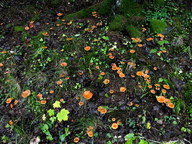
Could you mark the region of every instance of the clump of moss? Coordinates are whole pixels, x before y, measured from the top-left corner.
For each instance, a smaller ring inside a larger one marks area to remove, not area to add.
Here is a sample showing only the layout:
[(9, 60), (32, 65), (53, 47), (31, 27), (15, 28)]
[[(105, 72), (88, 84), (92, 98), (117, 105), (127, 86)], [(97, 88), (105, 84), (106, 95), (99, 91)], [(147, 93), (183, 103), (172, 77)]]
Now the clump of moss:
[(155, 4), (162, 5), (164, 5), (164, 0), (155, 0)]
[(24, 27), (22, 26), (15, 26), (14, 29), (15, 32), (20, 32), (24, 31)]
[(92, 12), (95, 11), (99, 14), (102, 15), (107, 15), (111, 13), (111, 8), (112, 6), (115, 2), (115, 0), (104, 0), (103, 2), (96, 4), (90, 7), (79, 11), (68, 15), (65, 17), (66, 19), (77, 18), (84, 18), (92, 15)]
[(128, 33), (130, 37), (140, 37), (142, 33), (140, 33), (142, 32), (138, 30), (138, 28), (132, 25), (128, 25), (126, 28), (126, 30)]
[(165, 21), (156, 19), (152, 19), (151, 21), (150, 19), (150, 26), (153, 32), (158, 33), (162, 33), (165, 29), (167, 27), (167, 23)]
[(25, 10), (23, 11), (29, 14), (33, 13), (35, 10), (34, 6), (32, 5), (26, 5), (23, 9)]
[(143, 9), (142, 5), (141, 5), (137, 3), (133, 0), (122, 0), (122, 3), (120, 7), (120, 12), (124, 14), (123, 15), (132, 17), (133, 16), (141, 16), (142, 14), (142, 9)]
[(62, 1), (60, 0), (45, 0), (46, 3), (49, 7), (56, 8), (60, 5)]
[(98, 10), (98, 13), (102, 15), (107, 15), (111, 12), (111, 8), (114, 3), (115, 5), (116, 0), (105, 0), (100, 6)]
[(111, 22), (109, 26), (109, 29), (113, 31), (122, 31), (124, 29), (124, 25), (126, 18), (124, 16), (120, 15), (116, 15), (112, 21)]
[(90, 8), (86, 9), (84, 9), (74, 13), (70, 14), (65, 17), (66, 19), (77, 18), (84, 18), (90, 16), (91, 16), (93, 11), (96, 11), (96, 9)]

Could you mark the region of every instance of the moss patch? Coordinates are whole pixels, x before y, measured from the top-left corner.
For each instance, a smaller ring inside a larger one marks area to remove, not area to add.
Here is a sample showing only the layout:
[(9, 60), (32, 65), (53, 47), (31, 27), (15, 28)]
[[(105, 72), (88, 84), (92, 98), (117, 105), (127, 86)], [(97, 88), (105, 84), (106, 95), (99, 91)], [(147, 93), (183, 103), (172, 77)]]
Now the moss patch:
[(92, 15), (92, 12), (95, 11), (99, 14), (102, 15), (107, 15), (111, 13), (111, 8), (112, 6), (115, 2), (115, 0), (104, 0), (103, 2), (99, 3), (89, 7), (89, 8), (84, 9), (74, 13), (70, 14), (65, 17), (66, 19), (79, 18), (84, 18)]
[(98, 10), (98, 13), (102, 15), (107, 15), (111, 12), (111, 8), (114, 3), (115, 5), (116, 0), (105, 0), (100, 6)]
[(150, 22), (150, 26), (153, 32), (158, 33), (162, 33), (165, 29), (167, 26), (166, 22), (162, 20), (154, 19), (153, 18)]
[(112, 21), (111, 22), (109, 26), (109, 29), (113, 31), (122, 31), (124, 28), (124, 23), (126, 22), (126, 18), (124, 16), (120, 15), (116, 15)]
[(60, 0), (45, 0), (46, 3), (49, 7), (56, 8), (60, 5), (62, 1)]
[(138, 30), (138, 28), (132, 25), (128, 25), (126, 28), (126, 30), (128, 33), (130, 37), (140, 37), (142, 33)]
[(123, 15), (127, 16), (131, 16), (129, 17), (134, 16), (141, 16), (142, 14), (142, 12), (143, 6), (137, 3), (132, 0), (122, 0), (122, 3), (120, 7), (120, 12), (124, 13), (123, 14)]
[(164, 5), (164, 0), (155, 0), (155, 4)]
[(20, 26), (15, 26), (14, 29), (15, 32), (20, 32), (24, 31), (24, 27)]

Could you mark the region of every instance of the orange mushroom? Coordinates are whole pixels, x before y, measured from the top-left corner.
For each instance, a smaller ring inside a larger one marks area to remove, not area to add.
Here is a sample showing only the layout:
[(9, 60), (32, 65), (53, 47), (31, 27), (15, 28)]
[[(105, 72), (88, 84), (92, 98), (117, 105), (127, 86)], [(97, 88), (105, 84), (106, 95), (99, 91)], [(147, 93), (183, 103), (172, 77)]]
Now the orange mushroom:
[(105, 79), (103, 82), (105, 84), (107, 84), (111, 81), (109, 79)]
[(93, 137), (93, 131), (87, 131), (87, 133), (89, 137)]
[(130, 52), (131, 53), (135, 53), (135, 50), (131, 49)]
[(7, 104), (11, 103), (12, 99), (13, 98), (8, 98), (6, 101)]
[(159, 103), (164, 103), (166, 99), (164, 96), (159, 96), (157, 97), (156, 98)]
[(48, 102), (45, 100), (41, 100), (40, 103), (42, 104), (46, 104)]
[(63, 62), (59, 65), (63, 67), (67, 66), (67, 63), (66, 62)]
[(24, 90), (26, 91), (22, 92), (22, 96), (23, 98), (27, 98), (31, 93), (31, 91), (29, 90)]
[(126, 88), (124, 87), (120, 87), (120, 92), (125, 92), (126, 90)]
[(85, 91), (83, 94), (83, 97), (88, 100), (92, 98), (93, 94), (93, 93), (89, 91)]
[(170, 86), (165, 84), (162, 86), (166, 89), (170, 89)]
[(118, 128), (118, 124), (116, 123), (112, 123), (112, 126), (111, 124), (112, 129), (117, 129)]
[(137, 71), (136, 74), (138, 76), (142, 76), (144, 73), (141, 71)]
[(56, 82), (57, 85), (61, 85), (63, 82), (64, 81), (60, 80)]
[(170, 108), (174, 108), (176, 106), (174, 104), (170, 102), (170, 103), (165, 104)]
[(77, 137), (75, 137), (74, 140), (75, 143), (78, 143), (80, 139)]
[(100, 112), (102, 114), (103, 114), (107, 113), (107, 109), (103, 108), (102, 109)]
[(78, 103), (80, 107), (81, 106), (85, 104), (81, 101)]
[(88, 51), (92, 48), (90, 46), (86, 46), (85, 48), (84, 46), (84, 50)]
[(64, 14), (62, 13), (57, 13), (57, 16), (62, 16)]

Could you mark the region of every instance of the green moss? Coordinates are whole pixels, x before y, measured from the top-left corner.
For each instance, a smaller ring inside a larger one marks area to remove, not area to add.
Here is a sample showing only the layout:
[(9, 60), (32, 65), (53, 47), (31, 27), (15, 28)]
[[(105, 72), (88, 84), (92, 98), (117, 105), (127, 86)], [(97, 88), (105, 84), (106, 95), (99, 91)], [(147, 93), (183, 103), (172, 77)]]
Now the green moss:
[(174, 25), (177, 29), (181, 29), (181, 22), (182, 20), (178, 17), (173, 17), (172, 20), (174, 21)]
[(142, 11), (143, 7), (144, 6), (140, 5), (133, 0), (122, 0), (122, 3), (120, 7), (120, 11), (124, 14), (122, 15), (129, 16), (131, 17), (132, 16), (141, 16), (142, 15)]
[(14, 29), (15, 32), (20, 32), (24, 31), (24, 27), (22, 26), (15, 26)]
[(107, 15), (111, 13), (111, 8), (114, 3), (115, 5), (116, 0), (105, 0), (100, 6), (98, 10), (98, 13), (101, 15)]
[(155, 0), (155, 3), (160, 5), (164, 5), (164, 0)]
[(45, 0), (46, 3), (49, 7), (56, 8), (62, 3), (62, 0)]
[(124, 28), (124, 24), (126, 20), (126, 18), (124, 16), (120, 15), (116, 15), (112, 21), (111, 22), (109, 26), (109, 29), (113, 31), (122, 31)]
[(140, 37), (142, 33), (140, 33), (142, 32), (138, 30), (138, 28), (132, 25), (128, 25), (126, 28), (126, 30), (128, 33), (130, 37)]
[(26, 13), (30, 14), (34, 12), (35, 10), (34, 6), (32, 5), (26, 5), (26, 7), (25, 5), (23, 9)]
[(112, 6), (115, 2), (115, 0), (104, 0), (103, 2), (96, 4), (90, 7), (79, 11), (68, 15), (64, 18), (66, 19), (79, 18), (84, 18), (92, 15), (92, 12), (95, 11), (100, 15), (107, 15), (111, 13), (111, 8)]
[(41, 18), (39, 18), (39, 14), (37, 12), (31, 20), (33, 21), (37, 21)]
[(158, 33), (162, 33), (165, 29), (167, 26), (166, 22), (162, 20), (154, 19), (153, 18), (150, 22), (150, 26), (153, 32)]

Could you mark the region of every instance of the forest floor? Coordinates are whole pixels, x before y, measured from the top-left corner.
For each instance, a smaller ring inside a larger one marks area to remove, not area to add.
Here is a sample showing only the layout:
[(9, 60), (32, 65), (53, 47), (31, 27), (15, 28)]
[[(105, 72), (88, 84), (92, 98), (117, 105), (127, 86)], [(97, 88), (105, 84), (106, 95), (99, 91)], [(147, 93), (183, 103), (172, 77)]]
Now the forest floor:
[(67, 14), (75, 12), (86, 6), (86, 2), (75, 9), (77, 3), (71, 3), (64, 7), (61, 6), (57, 9), (51, 9), (47, 7), (41, 8), (34, 8), (30, 5), (24, 5), (8, 6), (1, 7), (0, 22), (0, 119), (0, 140), (4, 143), (12, 143), (25, 144), (30, 142), (34, 144), (40, 140), (41, 144), (72, 143), (78, 143), (113, 144), (132, 143), (146, 144), (148, 143), (153, 144), (165, 142), (186, 143), (191, 144), (192, 136), (192, 99), (191, 95), (192, 89), (192, 72), (191, 39), (192, 35), (188, 33), (181, 34), (175, 30), (171, 33), (165, 34), (157, 34), (148, 32), (149, 27), (141, 24), (142, 38), (133, 38), (125, 33), (116, 31), (110, 31), (109, 28), (110, 21), (108, 17), (103, 17), (94, 12), (90, 17), (79, 19), (68, 20), (64, 18)]

